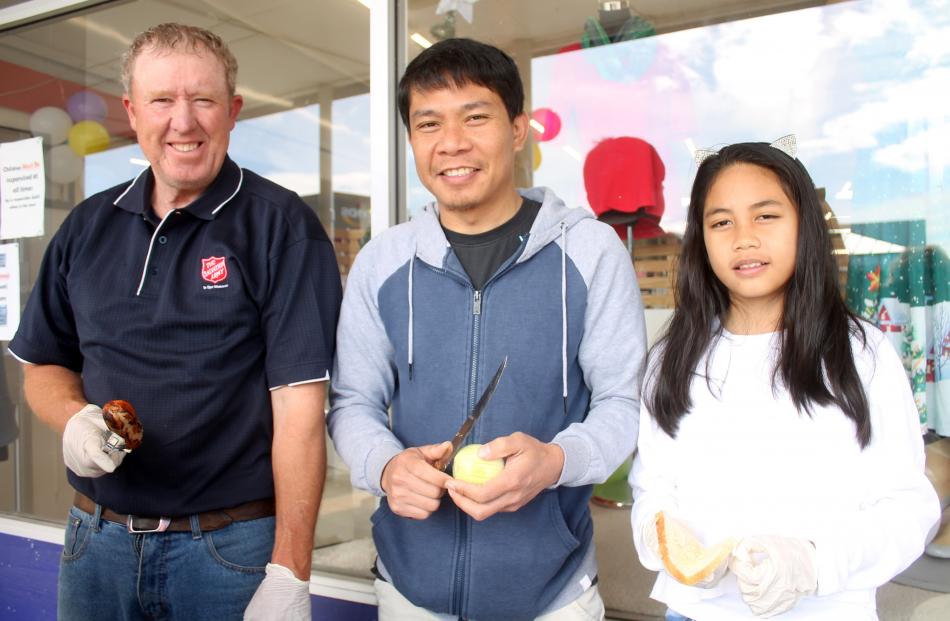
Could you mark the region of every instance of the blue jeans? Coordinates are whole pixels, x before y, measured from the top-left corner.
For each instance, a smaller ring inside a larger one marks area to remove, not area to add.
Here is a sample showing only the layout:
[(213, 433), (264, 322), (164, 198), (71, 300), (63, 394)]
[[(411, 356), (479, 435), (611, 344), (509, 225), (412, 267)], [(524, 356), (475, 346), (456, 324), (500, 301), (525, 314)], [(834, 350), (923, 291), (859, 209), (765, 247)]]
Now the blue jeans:
[(69, 514), (58, 584), (58, 618), (65, 621), (108, 620), (242, 619), (244, 610), (264, 576), (265, 564), (269, 562), (274, 541), (275, 517), (269, 517), (233, 523), (224, 528), (202, 533), (194, 516), (191, 532), (175, 532), (130, 534), (124, 525), (100, 519), (98, 504), (95, 516), (72, 507)]
[(665, 615), (665, 621), (694, 621), (691, 619), (683, 616), (668, 608)]

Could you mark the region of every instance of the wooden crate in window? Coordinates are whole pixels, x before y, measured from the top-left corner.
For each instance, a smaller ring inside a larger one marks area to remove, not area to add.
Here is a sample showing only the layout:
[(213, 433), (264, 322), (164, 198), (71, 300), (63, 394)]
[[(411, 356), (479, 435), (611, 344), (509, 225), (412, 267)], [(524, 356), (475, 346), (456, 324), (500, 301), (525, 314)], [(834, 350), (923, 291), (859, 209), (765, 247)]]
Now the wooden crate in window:
[(333, 240), (341, 275), (347, 275), (361, 247), (361, 242), (365, 234), (365, 230), (361, 228), (338, 228), (334, 233), (334, 238)]
[(645, 308), (674, 308), (675, 265), (681, 248), (681, 241), (676, 235), (668, 234), (660, 237), (633, 240), (633, 261), (643, 302)]

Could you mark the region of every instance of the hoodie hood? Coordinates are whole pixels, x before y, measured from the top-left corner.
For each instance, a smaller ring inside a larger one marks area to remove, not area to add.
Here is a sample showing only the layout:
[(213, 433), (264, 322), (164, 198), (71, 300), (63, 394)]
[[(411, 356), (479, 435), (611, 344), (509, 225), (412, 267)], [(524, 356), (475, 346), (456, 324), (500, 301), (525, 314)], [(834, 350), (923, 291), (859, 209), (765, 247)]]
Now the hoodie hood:
[[(591, 212), (581, 207), (570, 208), (548, 188), (539, 186), (517, 190), (522, 197), (541, 203), (542, 207), (531, 228), (525, 249), (516, 261), (520, 263), (526, 261), (547, 245), (562, 235), (561, 224), (568, 230), (580, 221), (595, 218)], [(412, 226), (417, 227), (415, 256), (429, 265), (439, 268), (443, 267), (450, 245), (443, 232), (438, 215), (438, 206), (434, 201), (425, 206), (411, 221)]]
[(528, 260), (549, 243), (562, 236), (563, 229), (569, 230), (580, 221), (587, 219), (594, 219), (593, 213), (582, 207), (570, 208), (547, 187), (537, 187), (535, 188), (519, 189), (519, 193), (525, 198), (541, 203), (542, 207), (531, 229), (527, 243), (524, 251), (518, 260), (519, 263)]

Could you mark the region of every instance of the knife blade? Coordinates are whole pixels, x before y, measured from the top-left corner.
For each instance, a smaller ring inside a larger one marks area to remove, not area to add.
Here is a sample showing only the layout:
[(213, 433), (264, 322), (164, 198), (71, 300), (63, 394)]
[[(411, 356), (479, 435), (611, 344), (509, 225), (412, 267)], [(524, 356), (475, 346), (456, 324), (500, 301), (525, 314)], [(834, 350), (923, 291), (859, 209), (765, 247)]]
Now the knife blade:
[(436, 462), (435, 467), (444, 472), (447, 468), (461, 448), (465, 439), (471, 431), (475, 423), (487, 407), (507, 366), (508, 358), (509, 357), (505, 356), (488, 385), (484, 390), (470, 414), (463, 423), (451, 441), (452, 445), (452, 451), (448, 457), (443, 461)]

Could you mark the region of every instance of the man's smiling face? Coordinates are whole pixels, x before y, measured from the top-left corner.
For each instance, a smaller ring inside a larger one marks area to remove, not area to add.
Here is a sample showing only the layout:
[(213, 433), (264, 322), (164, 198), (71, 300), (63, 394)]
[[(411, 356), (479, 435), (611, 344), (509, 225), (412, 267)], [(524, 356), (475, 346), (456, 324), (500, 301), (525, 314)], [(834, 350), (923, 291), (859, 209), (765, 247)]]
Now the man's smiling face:
[(223, 63), (211, 53), (200, 48), (197, 53), (150, 49), (143, 51), (134, 62), (130, 91), (123, 99), (132, 129), (136, 131), (138, 142), (151, 165), (155, 177), (156, 193), (190, 201), (199, 196), (217, 176), (227, 154), (230, 134), (242, 105), (241, 97), (229, 95)]
[(409, 119), (409, 137), (419, 179), (436, 198), (440, 208), (452, 211), (464, 211), (490, 206), (509, 197), (515, 192), (514, 171), (515, 154), (523, 148), (527, 135), (527, 119), (523, 114), (511, 120), (502, 99), (490, 89), (470, 83), (466, 85), (422, 91), (415, 89), (410, 94)]

